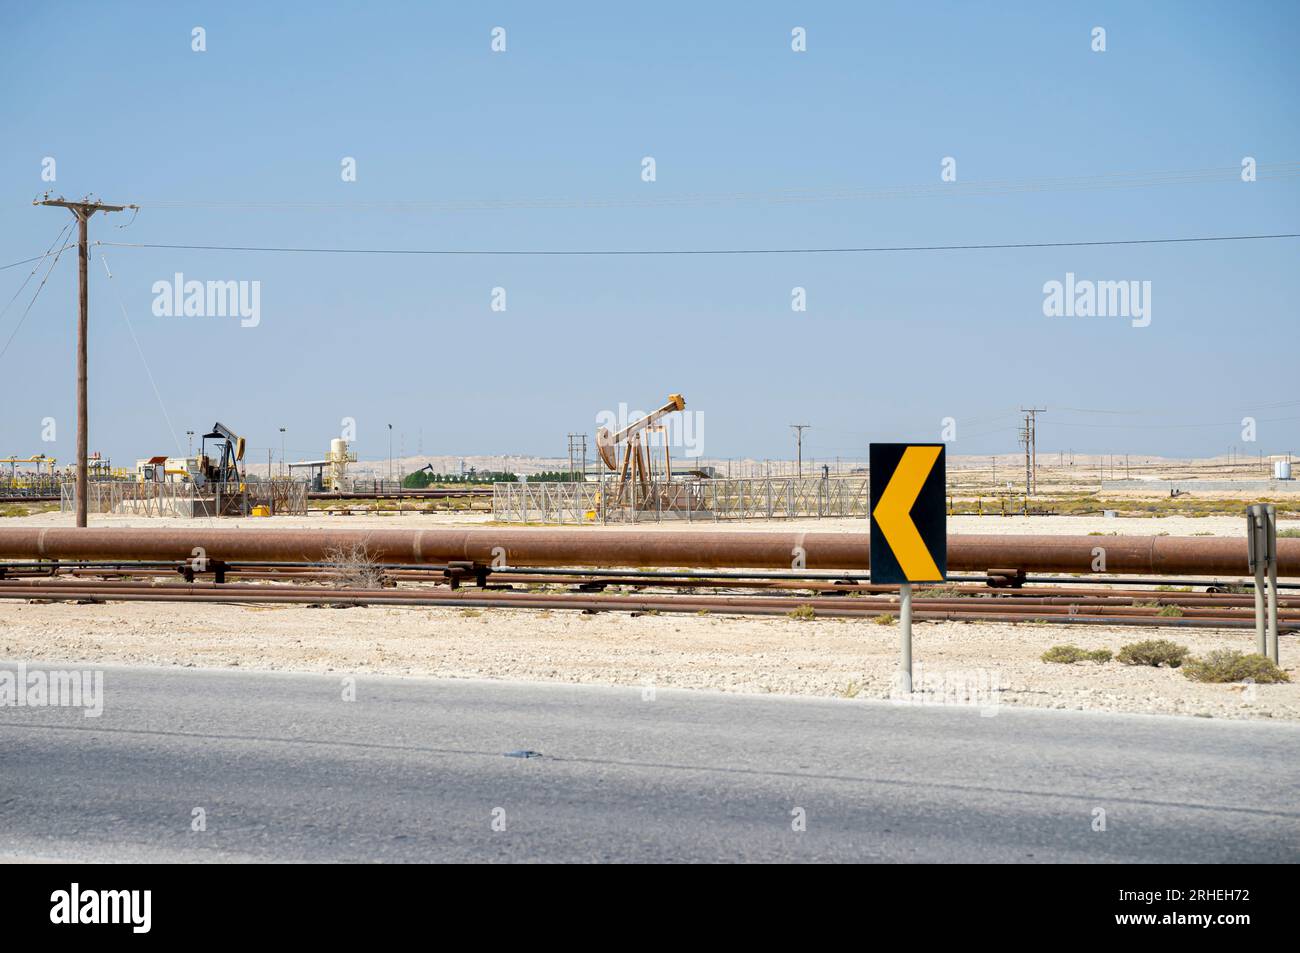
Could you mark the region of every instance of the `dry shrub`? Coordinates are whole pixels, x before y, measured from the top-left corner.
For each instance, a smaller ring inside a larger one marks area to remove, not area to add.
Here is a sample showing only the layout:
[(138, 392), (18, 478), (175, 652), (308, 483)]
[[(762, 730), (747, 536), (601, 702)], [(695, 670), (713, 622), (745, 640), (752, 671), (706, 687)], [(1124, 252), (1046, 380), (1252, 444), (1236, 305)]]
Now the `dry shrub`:
[(1214, 650), (1201, 657), (1188, 659), (1183, 666), (1183, 674), (1192, 680), (1211, 683), (1252, 682), (1262, 684), (1269, 683), (1290, 682), (1290, 677), (1269, 658), (1258, 654), (1246, 654), (1233, 650)]
[(1073, 644), (1066, 644), (1052, 647), (1042, 654), (1041, 660), (1048, 663), (1069, 664), (1085, 661), (1091, 661), (1102, 664), (1111, 660), (1113, 654), (1107, 649), (1086, 650)]
[(369, 590), (382, 588), (384, 574), (382, 569), (373, 555), (369, 553), (364, 544), (355, 543), (348, 547), (336, 547), (326, 552), (324, 566), (335, 574), (339, 588)]
[(1158, 667), (1163, 665), (1173, 668), (1181, 666), (1190, 653), (1188, 648), (1168, 640), (1147, 640), (1122, 646), (1118, 659), (1122, 663), (1128, 665)]

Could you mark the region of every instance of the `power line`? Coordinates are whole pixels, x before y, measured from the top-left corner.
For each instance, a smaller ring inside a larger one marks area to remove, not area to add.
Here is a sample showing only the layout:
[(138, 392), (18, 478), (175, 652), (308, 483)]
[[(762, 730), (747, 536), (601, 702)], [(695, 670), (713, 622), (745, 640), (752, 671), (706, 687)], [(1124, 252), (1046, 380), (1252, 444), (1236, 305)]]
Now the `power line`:
[[(982, 413), (978, 416), (964, 416), (960, 418), (960, 422), (963, 427), (969, 427), (974, 425), (992, 422), (1018, 416), (1017, 410), (1010, 410), (1005, 412), (996, 412)], [(878, 437), (878, 431), (851, 431), (834, 428), (820, 427), (820, 432), (857, 437)], [(988, 431), (990, 433), (1011, 428), (1003, 427)]]
[[(1082, 414), (1099, 415), (1155, 417), (1172, 416), (1182, 411), (1164, 410), (1132, 410), (1090, 409), (1066, 407), (1062, 407), (1058, 410)], [(1252, 404), (1238, 409), (1244, 410), (1273, 409), (1300, 405), (1300, 400), (1288, 400), (1264, 404)]]
[(1000, 427), (983, 431), (973, 434), (967, 434), (963, 433), (961, 439), (964, 441), (970, 441), (995, 434), (1000, 435), (1010, 432), (1019, 432), (1019, 425), (1007, 425)]
[(56, 254), (75, 246), (75, 242), (63, 246), (57, 249), (52, 249), (43, 254), (11, 263), (0, 267), (0, 271), (19, 266), (28, 263), (42, 260)]
[(1300, 233), (1263, 234), (1150, 239), (935, 245), (744, 249), (689, 249), (561, 250), (522, 249), (510, 250), (468, 249), (404, 249), (293, 247), (103, 242), (94, 243), (106, 247), (182, 250), (292, 253), (445, 256), (542, 256), (546, 257), (613, 256), (702, 256), (914, 252), (1151, 245), (1286, 239), (1300, 238)]
[(119, 304), (125, 322), (152, 387), (166, 423), (175, 443), (179, 455), (182, 448), (150, 366), (146, 358), (126, 309), (124, 302), (115, 284), (114, 276), (110, 269), (105, 256), (101, 254), (100, 258), (109, 279), (109, 283)]
[[(831, 201), (895, 199), (899, 198), (985, 196), (1050, 191), (1071, 191), (1239, 181), (1242, 168), (1234, 166), (1181, 170), (1158, 170), (1022, 180), (963, 181), (879, 187), (835, 186), (821, 188), (803, 187), (735, 192), (705, 192), (628, 196), (356, 202), (277, 202), (190, 200), (144, 201), (136, 204), (153, 209), (194, 208), (303, 211), (345, 209), (360, 210), (458, 212), (477, 211), (680, 207), (753, 203), (792, 204)], [(1300, 176), (1300, 162), (1259, 163), (1256, 167), (1257, 181)]]
[(71, 246), (64, 246), (54, 257), (41, 281), (6, 342), (3, 348), (0, 348), (0, 359), (2, 359), (18, 333), (48, 280), (61, 255), (62, 251)]
[[(1239, 422), (1204, 423), (1173, 423), (1151, 424), (1125, 423), (1091, 423), (1058, 421), (1055, 426), (1111, 429), (1115, 428), (1128, 429), (1187, 429), (1219, 427), (1234, 427), (1239, 426)], [(1300, 417), (1286, 417), (1261, 419), (1259, 423), (1278, 422), (1300, 421)]]
[[(12, 305), (39, 270), (39, 264), (32, 269), (11, 298), (0, 311), (0, 321)], [(26, 261), (40, 261), (54, 253), (53, 248), (61, 242), (75, 223), (68, 223), (60, 232), (51, 244), (50, 249), (45, 255), (37, 256)], [(65, 244), (57, 251), (61, 252), (73, 246)], [(20, 262), (14, 264), (22, 264), (27, 262)]]

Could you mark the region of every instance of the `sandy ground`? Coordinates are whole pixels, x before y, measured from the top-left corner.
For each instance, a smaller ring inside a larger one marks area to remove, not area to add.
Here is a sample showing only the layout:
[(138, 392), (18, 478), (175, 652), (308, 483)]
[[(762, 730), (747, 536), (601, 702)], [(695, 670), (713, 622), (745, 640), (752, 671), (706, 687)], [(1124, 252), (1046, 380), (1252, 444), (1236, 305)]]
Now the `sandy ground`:
[[(0, 602), (0, 658), (326, 672), (502, 678), (884, 699), (896, 693), (897, 629), (865, 621), (675, 615), (633, 617), (626, 613), (586, 615), (570, 611), (389, 608), (312, 609), (305, 607), (143, 604), (47, 605)], [(1292, 684), (1251, 686), (1194, 684), (1175, 670), (1088, 663), (1065, 666), (1042, 663), (1042, 651), (1061, 642), (1113, 649), (1147, 638), (1170, 638), (1200, 653), (1216, 648), (1253, 649), (1251, 630), (1204, 630), (938, 622), (915, 625), (918, 703), (963, 700), (988, 708), (1002, 704), (1243, 718), (1300, 719), (1300, 648), (1294, 635), (1282, 638), (1282, 663), (1295, 680)], [(1104, 518), (1098, 517), (953, 517), (949, 524), (952, 533), (1182, 535), (1244, 536), (1243, 517)], [(330, 516), (317, 513), (300, 518), (192, 521), (113, 516), (92, 517), (92, 525), (157, 527), (196, 526), (411, 528), (490, 524), (490, 517), (478, 514), (425, 514)], [(867, 530), (865, 520), (835, 519), (712, 524), (640, 524), (652, 531)], [(71, 517), (54, 514), (4, 520), (0, 525), (70, 525)], [(571, 527), (572, 532), (600, 532), (600, 527)]]
[[(0, 605), (0, 658), (349, 673), (526, 679), (650, 687), (703, 688), (728, 691), (873, 698), (891, 698), (898, 655), (897, 628), (864, 621), (676, 615), (582, 614), (573, 611), (394, 608), (328, 608), (151, 604), (67, 605), (8, 603)], [(1067, 642), (1116, 650), (1126, 643), (1152, 637), (1169, 637), (1199, 653), (1218, 647), (1250, 651), (1254, 635), (1250, 630), (1155, 630), (1130, 628), (917, 622), (913, 632), (919, 702), (962, 701), (985, 707), (1001, 705), (1300, 720), (1300, 649), (1294, 636), (1283, 636), (1282, 663), (1296, 681), (1290, 684), (1250, 686), (1194, 684), (1175, 670), (1082, 663), (1068, 666), (1044, 663), (1038, 657), (1050, 645)]]

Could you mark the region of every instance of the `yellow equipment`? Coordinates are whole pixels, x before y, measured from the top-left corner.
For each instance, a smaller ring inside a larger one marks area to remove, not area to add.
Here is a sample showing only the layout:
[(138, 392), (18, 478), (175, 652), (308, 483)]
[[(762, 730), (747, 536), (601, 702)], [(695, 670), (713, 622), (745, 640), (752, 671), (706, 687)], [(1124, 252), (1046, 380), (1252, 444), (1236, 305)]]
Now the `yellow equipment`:
[[(185, 458), (173, 458), (161, 455), (139, 460), (136, 467), (137, 482), (191, 482), (199, 486), (211, 483), (224, 484), (228, 489), (236, 485), (241, 493), (244, 489), (238, 465), (244, 459), (245, 439), (235, 434), (218, 421), (212, 431), (203, 436), (199, 455)], [(207, 445), (210, 440), (220, 442), (213, 448), (213, 455), (209, 455)]]

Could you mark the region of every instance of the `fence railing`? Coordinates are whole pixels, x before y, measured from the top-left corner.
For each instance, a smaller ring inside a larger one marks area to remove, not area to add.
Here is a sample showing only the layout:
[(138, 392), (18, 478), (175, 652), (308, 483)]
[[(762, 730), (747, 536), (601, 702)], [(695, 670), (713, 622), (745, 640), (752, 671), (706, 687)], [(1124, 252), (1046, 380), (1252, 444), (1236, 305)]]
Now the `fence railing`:
[[(483, 483), (451, 483), (425, 487), (410, 487), (397, 480), (350, 478), (344, 481), (338, 495), (345, 496), (351, 493), (370, 495), (394, 495), (413, 494), (423, 490), (446, 489), (466, 489), (478, 491), (488, 488), (491, 484)], [(320, 492), (330, 492), (327, 487)]]
[(867, 517), (870, 509), (869, 478), (794, 477), (657, 482), (634, 489), (629, 485), (620, 493), (616, 481), (560, 483), (494, 483), (493, 507), (494, 519), (505, 522), (574, 523), (629, 523), (666, 520), (711, 521), (742, 519), (765, 519)]
[[(255, 506), (266, 506), (272, 515), (304, 515), (307, 511), (307, 483), (300, 481), (277, 480), (269, 482), (237, 484), (210, 483), (201, 486), (188, 482), (95, 482), (88, 485), (87, 510), (91, 513), (111, 513), (155, 517), (249, 516)], [(76, 483), (63, 483), (60, 487), (60, 512), (71, 513), (76, 511)]]

